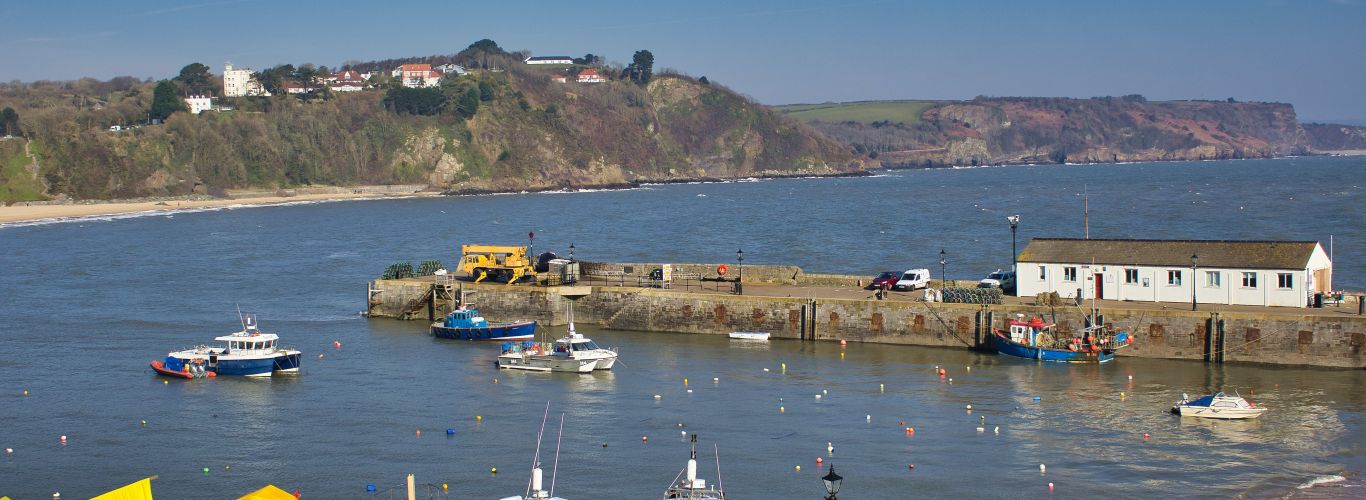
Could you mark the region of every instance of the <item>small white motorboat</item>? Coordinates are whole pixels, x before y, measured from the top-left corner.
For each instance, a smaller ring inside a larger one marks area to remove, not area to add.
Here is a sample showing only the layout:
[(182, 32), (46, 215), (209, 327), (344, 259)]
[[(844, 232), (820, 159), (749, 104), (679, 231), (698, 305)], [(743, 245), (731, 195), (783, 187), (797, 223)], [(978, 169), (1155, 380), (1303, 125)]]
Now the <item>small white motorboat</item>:
[(768, 341), (770, 337), (770, 332), (733, 332), (729, 334), (729, 339), (743, 340)]
[(616, 348), (610, 348), (600, 347), (590, 339), (578, 333), (575, 328), (572, 303), (568, 309), (568, 315), (567, 336), (556, 340), (553, 346), (554, 354), (581, 361), (596, 360), (593, 370), (611, 370), (619, 355)]
[(1264, 407), (1258, 407), (1239, 396), (1228, 396), (1221, 392), (1211, 395), (1204, 396), (1194, 400), (1190, 400), (1189, 396), (1184, 393), (1182, 399), (1171, 409), (1172, 413), (1183, 416), (1189, 416), (1218, 419), (1256, 419), (1268, 410)]

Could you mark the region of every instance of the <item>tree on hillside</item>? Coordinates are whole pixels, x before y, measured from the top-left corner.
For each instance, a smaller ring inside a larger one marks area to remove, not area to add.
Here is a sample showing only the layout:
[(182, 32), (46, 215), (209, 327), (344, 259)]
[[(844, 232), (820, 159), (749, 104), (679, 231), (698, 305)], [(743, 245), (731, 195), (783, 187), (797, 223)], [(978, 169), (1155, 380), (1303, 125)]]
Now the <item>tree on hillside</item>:
[(502, 54), (506, 52), (493, 40), (485, 38), (472, 43), (466, 50), (472, 50), (480, 52), (495, 54)]
[(494, 86), (487, 81), (481, 79), (478, 83), (479, 99), (482, 101), (490, 101), (494, 99), (495, 95)]
[(488, 61), (489, 55), (503, 55), (508, 53), (497, 44), (497, 43), (490, 39), (484, 38), (473, 43), (464, 50), (457, 54), (458, 57), (475, 61), (475, 64), (485, 69), (489, 68)]
[(210, 95), (216, 87), (213, 77), (209, 72), (208, 66), (196, 62), (185, 66), (181, 69), (179, 75), (173, 79), (176, 84), (178, 84), (185, 95)]
[(284, 85), (287, 79), (292, 78), (295, 72), (295, 68), (290, 64), (286, 64), (256, 72), (253, 76), (263, 87), (267, 91), (274, 95), (279, 95), (285, 93)]
[(178, 94), (176, 85), (169, 80), (162, 80), (154, 87), (153, 99), (149, 112), (150, 118), (164, 120), (176, 111), (185, 111), (185, 106)]
[[(384, 101), (385, 106), (398, 114), (437, 115), (448, 101), (446, 95), (439, 88), (411, 88), (399, 87), (390, 89), (386, 94)], [(475, 98), (477, 104), (477, 94)]]
[(703, 76), (699, 78), (698, 82), (704, 85), (709, 85), (710, 83), (707, 77)]
[(651, 52), (647, 50), (639, 50), (633, 54), (633, 62), (624, 69), (623, 74), (631, 80), (642, 85), (649, 83), (652, 77), (654, 58)]
[(456, 103), (455, 110), (459, 116), (466, 119), (473, 117), (478, 111), (480, 100), (480, 93), (478, 89), (474, 87), (470, 87), (456, 99)]
[(11, 107), (5, 107), (0, 112), (0, 136), (21, 135), (18, 125), (18, 113)]
[(589, 53), (579, 58), (573, 58), (573, 63), (579, 65), (586, 65), (591, 66), (596, 64), (602, 61), (601, 57), (593, 54)]

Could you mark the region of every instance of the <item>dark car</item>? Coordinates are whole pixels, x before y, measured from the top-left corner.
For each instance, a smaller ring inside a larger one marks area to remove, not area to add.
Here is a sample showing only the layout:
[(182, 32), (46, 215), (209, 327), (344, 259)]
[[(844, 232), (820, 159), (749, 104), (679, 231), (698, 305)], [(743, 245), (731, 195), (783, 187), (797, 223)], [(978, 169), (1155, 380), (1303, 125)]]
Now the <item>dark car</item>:
[(892, 289), (897, 281), (901, 279), (902, 273), (897, 271), (884, 271), (874, 278), (867, 288), (870, 289), (880, 289), (878, 288)]

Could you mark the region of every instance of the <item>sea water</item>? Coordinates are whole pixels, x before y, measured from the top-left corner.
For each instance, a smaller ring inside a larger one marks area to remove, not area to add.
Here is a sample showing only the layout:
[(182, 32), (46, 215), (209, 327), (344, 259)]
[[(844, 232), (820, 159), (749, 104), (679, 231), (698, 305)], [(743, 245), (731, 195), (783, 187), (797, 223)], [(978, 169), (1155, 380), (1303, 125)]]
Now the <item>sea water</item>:
[[(424, 322), (363, 319), (365, 285), (392, 262), (455, 261), (461, 243), (522, 244), (533, 230), (535, 248), (592, 260), (731, 263), (742, 248), (746, 263), (795, 264), (813, 272), (868, 273), (888, 269), (934, 266), (945, 248), (950, 277), (972, 278), (1010, 263), (1010, 232), (1004, 216), (1020, 213), (1019, 249), (1032, 237), (1081, 237), (1086, 197), (1091, 237), (1320, 240), (1334, 234), (1337, 287), (1366, 288), (1362, 202), (1366, 162), (1359, 158), (1025, 167), (887, 172), (877, 177), (648, 186), (628, 191), (361, 201), (0, 227), (0, 290), (0, 449), (0, 496), (84, 498), (156, 474), (155, 494), (171, 498), (231, 498), (270, 483), (313, 497), (367, 497), (366, 485), (394, 497), (406, 474), (463, 498), (507, 496), (524, 492), (546, 402), (552, 410), (541, 452), (547, 478), (565, 498), (649, 498), (658, 495), (687, 463), (686, 433), (699, 433), (700, 476), (715, 482), (715, 451), (719, 451), (722, 483), (734, 498), (817, 497), (829, 465), (846, 478), (841, 495), (852, 498), (1044, 496), (1053, 482), (1056, 496), (1354, 495), (1366, 470), (1365, 403), (1358, 372), (1123, 358), (1104, 366), (1043, 365), (954, 349), (783, 341), (755, 344), (711, 336), (579, 329), (603, 345), (621, 347), (622, 359), (613, 372), (584, 375), (498, 372), (495, 346), (430, 338)], [(267, 380), (168, 380), (150, 374), (148, 361), (238, 329), (237, 306), (306, 354), (301, 375)], [(1255, 422), (1214, 422), (1173, 417), (1166, 411), (1179, 396), (1234, 389), (1271, 411)], [(558, 415), (566, 416), (557, 471), (553, 462)]]

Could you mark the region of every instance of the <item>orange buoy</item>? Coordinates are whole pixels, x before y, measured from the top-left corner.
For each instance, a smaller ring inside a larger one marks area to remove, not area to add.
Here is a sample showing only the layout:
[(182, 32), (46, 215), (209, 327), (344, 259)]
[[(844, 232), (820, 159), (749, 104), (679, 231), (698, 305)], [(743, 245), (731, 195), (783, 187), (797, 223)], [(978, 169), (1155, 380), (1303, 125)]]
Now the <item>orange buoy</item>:
[(720, 264), (717, 268), (717, 273), (722, 276), (726, 275), (727, 274), (729, 269), (727, 265), (725, 264)]
[(843, 347), (847, 346), (847, 341), (848, 340), (842, 339), (840, 341), (840, 346)]
[(1145, 440), (1149, 440), (1150, 437), (1148, 433), (1144, 433), (1143, 435), (1143, 439)]
[(818, 464), (822, 464), (823, 462), (823, 458), (821, 457), (817, 457), (816, 459), (816, 463)]

